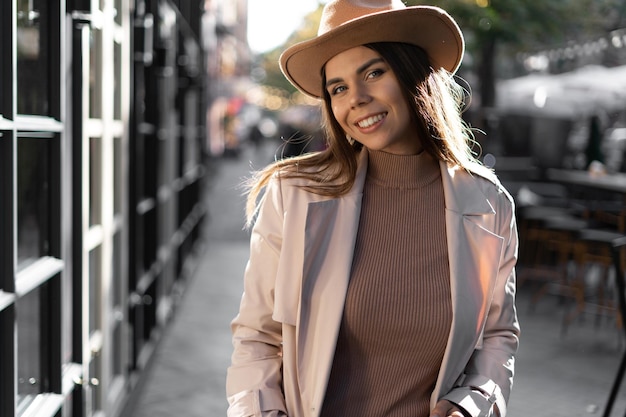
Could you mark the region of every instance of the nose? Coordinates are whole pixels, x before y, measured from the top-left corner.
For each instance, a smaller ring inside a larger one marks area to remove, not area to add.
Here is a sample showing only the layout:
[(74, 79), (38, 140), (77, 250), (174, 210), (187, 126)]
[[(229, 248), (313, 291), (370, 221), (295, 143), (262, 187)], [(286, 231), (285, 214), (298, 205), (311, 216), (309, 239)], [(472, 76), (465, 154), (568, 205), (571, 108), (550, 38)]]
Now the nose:
[(368, 103), (371, 99), (371, 97), (364, 86), (355, 85), (351, 90), (352, 94), (350, 98), (350, 104), (352, 108), (356, 108)]

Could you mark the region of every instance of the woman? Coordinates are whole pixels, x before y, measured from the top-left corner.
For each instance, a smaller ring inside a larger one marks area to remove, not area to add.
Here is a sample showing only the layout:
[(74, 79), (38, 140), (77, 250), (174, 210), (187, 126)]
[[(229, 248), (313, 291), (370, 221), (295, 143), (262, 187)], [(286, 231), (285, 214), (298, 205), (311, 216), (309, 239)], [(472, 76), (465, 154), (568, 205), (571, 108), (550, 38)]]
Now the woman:
[(463, 56), (463, 39), (455, 22), (441, 9), (423, 6), (405, 7), (401, 3), (382, 1), (375, 7), (353, 0), (334, 0), (325, 5), (318, 37), (289, 47), (281, 57), (281, 69), (288, 79), (304, 93), (322, 100), (328, 146), (324, 151), (276, 162), (256, 175), (249, 194), (248, 217), (252, 229), (250, 259), (245, 272), (244, 291), (238, 316), (232, 322), (234, 351), (227, 378), (228, 416), (340, 416), (447, 417), (504, 415), (512, 383), (519, 329), (515, 308), (515, 267), (518, 243), (512, 199), (492, 173), (472, 158), (470, 135), (460, 116), (463, 94), (452, 78)]

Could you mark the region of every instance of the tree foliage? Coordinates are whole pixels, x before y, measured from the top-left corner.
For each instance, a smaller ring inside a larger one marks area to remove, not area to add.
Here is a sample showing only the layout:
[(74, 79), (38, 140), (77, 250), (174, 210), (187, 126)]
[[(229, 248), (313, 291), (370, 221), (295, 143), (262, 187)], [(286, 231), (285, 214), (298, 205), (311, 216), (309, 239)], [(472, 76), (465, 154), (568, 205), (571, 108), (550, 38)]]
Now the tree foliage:
[[(579, 40), (623, 26), (626, 9), (625, 2), (621, 0), (556, 0), (548, 1), (526, 0), (440, 0), (436, 4), (448, 11), (457, 21), (464, 33), (468, 34), (468, 52), (474, 52), (484, 44), (494, 39), (500, 44), (516, 51), (549, 47), (573, 40)], [(433, 1), (406, 0), (407, 5), (433, 4)]]
[[(548, 1), (526, 0), (439, 0), (436, 5), (448, 11), (459, 24), (466, 37), (469, 69), (477, 74), (482, 105), (488, 107), (492, 105), (495, 99), (495, 80), (503, 76), (516, 74), (503, 74), (505, 68), (513, 68), (517, 52), (545, 49), (603, 34), (623, 25), (626, 14), (625, 2), (621, 0), (554, 0)], [(407, 0), (407, 5), (432, 4), (432, 1)]]
[(279, 58), (283, 50), (296, 43), (313, 38), (316, 36), (323, 8), (321, 3), (317, 9), (312, 12), (305, 17), (301, 25), (287, 40), (284, 45), (281, 45), (274, 49), (262, 55), (260, 58), (259, 64), (264, 70), (266, 77), (263, 83), (283, 90), (293, 94), (296, 90), (282, 74), (279, 67)]

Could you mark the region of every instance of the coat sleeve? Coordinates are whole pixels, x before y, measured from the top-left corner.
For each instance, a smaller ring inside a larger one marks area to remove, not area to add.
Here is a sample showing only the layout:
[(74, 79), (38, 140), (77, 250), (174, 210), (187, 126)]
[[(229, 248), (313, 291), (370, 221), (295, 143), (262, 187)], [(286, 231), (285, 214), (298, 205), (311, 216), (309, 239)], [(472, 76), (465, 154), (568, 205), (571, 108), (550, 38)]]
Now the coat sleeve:
[(520, 329), (515, 306), (516, 282), (515, 268), (518, 252), (518, 237), (512, 198), (503, 191), (497, 200), (496, 209), (496, 232), (504, 238), (505, 244), (501, 254), (496, 282), (482, 338), (482, 347), (475, 350), (455, 388), (443, 397), (463, 408), (470, 417), (506, 417), (506, 407), (513, 383), (515, 355), (518, 349)]
[(273, 178), (265, 191), (258, 216), (252, 231), (250, 241), (250, 256), (244, 274), (244, 290), (238, 314), (231, 323), (233, 350), (231, 365), (228, 369), (226, 381), (226, 391), (229, 404), (228, 417), (246, 417), (250, 416), (277, 417), (286, 415), (285, 399), (282, 390), (282, 357), (281, 347), (282, 339), (281, 324), (273, 319), (275, 279), (282, 245), (283, 210), (278, 178)]

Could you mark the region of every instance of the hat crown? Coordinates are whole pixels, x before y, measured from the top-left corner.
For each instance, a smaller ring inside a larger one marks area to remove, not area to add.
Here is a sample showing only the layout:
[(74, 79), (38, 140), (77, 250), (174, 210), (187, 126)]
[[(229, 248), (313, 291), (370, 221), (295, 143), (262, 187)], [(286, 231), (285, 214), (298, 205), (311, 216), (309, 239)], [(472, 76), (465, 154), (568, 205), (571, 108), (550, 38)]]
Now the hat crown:
[(323, 10), (318, 31), (318, 36), (328, 32), (354, 19), (362, 17), (374, 13), (397, 9), (407, 8), (401, 0), (333, 0), (326, 4)]
[(323, 67), (334, 56), (353, 47), (382, 42), (406, 43), (422, 48), (428, 56), (430, 65), (437, 69), (442, 68), (452, 73), (456, 72), (462, 60), (464, 49), (464, 40), (458, 25), (446, 11), (436, 6), (405, 6), (402, 0), (329, 0), (322, 12), (318, 34), (315, 38), (300, 42), (287, 48), (281, 55), (279, 60), (281, 70), (288, 80), (303, 93), (319, 99), (323, 97)]

